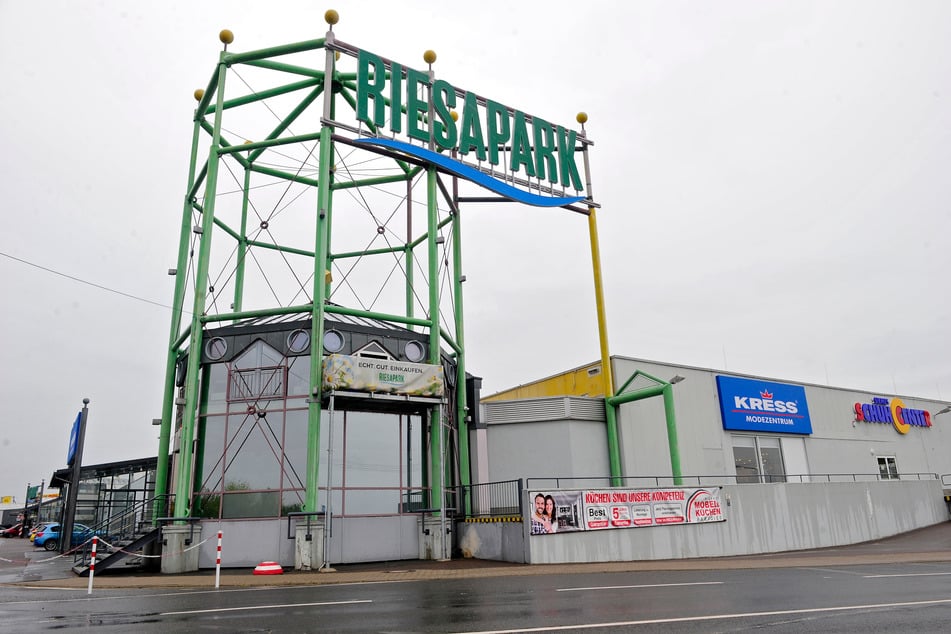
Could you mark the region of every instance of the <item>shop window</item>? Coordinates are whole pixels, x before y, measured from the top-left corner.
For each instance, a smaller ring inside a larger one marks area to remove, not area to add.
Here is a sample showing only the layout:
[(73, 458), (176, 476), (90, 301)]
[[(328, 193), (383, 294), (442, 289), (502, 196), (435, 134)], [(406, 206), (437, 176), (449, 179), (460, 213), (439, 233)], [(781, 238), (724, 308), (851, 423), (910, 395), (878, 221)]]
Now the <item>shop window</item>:
[(733, 449), (737, 483), (763, 483), (786, 482), (785, 467), (779, 438), (773, 437), (743, 436), (733, 436)]
[(894, 456), (879, 456), (877, 459), (880, 475), (880, 479), (899, 479), (896, 460)]

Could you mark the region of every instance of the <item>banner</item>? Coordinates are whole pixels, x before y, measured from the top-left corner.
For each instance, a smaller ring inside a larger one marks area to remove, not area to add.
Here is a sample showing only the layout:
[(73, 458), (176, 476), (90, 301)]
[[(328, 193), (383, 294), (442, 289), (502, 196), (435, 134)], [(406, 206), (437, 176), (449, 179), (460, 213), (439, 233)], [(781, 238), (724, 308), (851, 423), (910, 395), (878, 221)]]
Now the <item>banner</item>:
[(639, 489), (615, 489), (539, 492), (531, 492), (531, 535), (563, 532), (718, 522), (726, 521), (720, 499), (720, 487), (689, 489), (677, 488)]
[(28, 487), (27, 494), (27, 502), (33, 502), (39, 493), (40, 487), (38, 484), (37, 486), (32, 486)]
[(335, 354), (323, 358), (323, 389), (374, 392), (421, 396), (442, 396), (444, 392), (443, 369), (441, 365), (422, 364)]

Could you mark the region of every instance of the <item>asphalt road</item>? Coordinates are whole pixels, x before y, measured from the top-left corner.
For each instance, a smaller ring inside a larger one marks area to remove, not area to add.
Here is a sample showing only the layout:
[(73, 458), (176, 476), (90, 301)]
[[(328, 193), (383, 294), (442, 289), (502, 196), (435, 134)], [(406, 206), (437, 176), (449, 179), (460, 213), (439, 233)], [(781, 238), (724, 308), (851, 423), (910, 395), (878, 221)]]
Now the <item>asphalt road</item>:
[(936, 563), (693, 571), (665, 571), (540, 575), (512, 577), (210, 590), (98, 590), (88, 596), (85, 589), (34, 588), (19, 586), (0, 587), (0, 632), (34, 632), (84, 628), (99, 632), (454, 632), (732, 632), (763, 628), (775, 632), (947, 632), (951, 627), (951, 563)]
[(222, 572), (222, 588), (215, 591), (213, 571), (183, 575), (97, 575), (92, 595), (87, 593), (88, 581), (69, 572), (71, 560), (31, 548), (25, 540), (0, 540), (0, 633), (82, 629), (99, 632), (455, 632), (728, 632), (765, 629), (777, 632), (951, 632), (951, 522), (868, 543), (826, 549), (714, 559), (538, 566), (464, 560), (449, 562), (395, 562), (346, 566), (334, 574), (290, 573), (275, 577), (259, 577), (239, 568)]

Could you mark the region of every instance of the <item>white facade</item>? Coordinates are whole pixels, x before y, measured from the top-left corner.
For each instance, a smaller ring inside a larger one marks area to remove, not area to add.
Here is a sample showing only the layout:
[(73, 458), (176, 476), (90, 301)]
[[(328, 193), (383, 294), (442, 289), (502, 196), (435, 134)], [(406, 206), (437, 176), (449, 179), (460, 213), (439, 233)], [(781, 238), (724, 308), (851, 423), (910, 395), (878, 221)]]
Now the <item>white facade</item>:
[[(638, 371), (665, 381), (684, 377), (672, 386), (681, 472), (685, 476), (702, 476), (704, 484), (783, 481), (796, 482), (836, 481), (889, 478), (897, 473), (902, 479), (935, 478), (951, 472), (951, 413), (940, 413), (947, 403), (913, 397), (809, 384), (623, 357), (612, 357), (612, 371), (619, 386)], [(580, 397), (549, 397), (484, 403), (483, 419), (488, 431), (488, 482), (521, 478), (559, 478), (606, 476), (609, 472), (603, 400)], [(784, 384), (803, 389), (812, 433), (786, 433), (782, 426), (766, 431), (724, 429), (717, 376), (734, 377), (770, 384)], [(632, 479), (671, 476), (671, 460), (663, 400), (659, 396), (619, 405), (618, 422), (621, 474)], [(890, 402), (898, 397), (906, 409), (929, 412), (931, 426), (912, 426), (903, 435), (891, 424), (857, 420), (855, 404), (874, 404), (876, 398)], [(652, 385), (648, 382), (632, 384), (631, 389)], [(738, 472), (736, 463), (745, 461)]]

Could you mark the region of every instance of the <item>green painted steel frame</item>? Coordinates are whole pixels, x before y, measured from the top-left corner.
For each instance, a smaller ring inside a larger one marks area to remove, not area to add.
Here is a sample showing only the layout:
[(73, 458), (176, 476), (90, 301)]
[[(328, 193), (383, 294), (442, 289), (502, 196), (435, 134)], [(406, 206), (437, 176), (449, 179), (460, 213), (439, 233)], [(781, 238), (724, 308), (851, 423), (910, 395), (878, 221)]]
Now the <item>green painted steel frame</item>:
[[(673, 387), (671, 383), (660, 379), (638, 370), (629, 377), (615, 395), (606, 398), (608, 423), (612, 486), (621, 486), (619, 447), (617, 436), (617, 409), (623, 404), (652, 397), (663, 396), (668, 439), (668, 446), (674, 485), (679, 485), (683, 483), (673, 398)], [(654, 385), (627, 392), (627, 388), (640, 376), (652, 381)], [(610, 438), (613, 429), (614, 439)]]
[[(454, 417), (458, 420), (459, 484), (469, 484), (465, 356), (463, 335), (461, 223), (455, 186), (450, 197), (433, 167), (426, 169), (395, 159), (403, 174), (334, 184), (334, 97), (339, 94), (351, 108), (356, 104), (347, 87), (356, 78), (351, 74), (336, 74), (332, 32), (326, 38), (243, 53), (223, 52), (195, 111), (192, 147), (181, 223), (160, 432), (159, 457), (169, 456), (174, 407), (182, 408), (181, 440), (177, 462), (172, 510), (155, 508), (155, 518), (170, 514), (183, 522), (191, 513), (203, 329), (206, 324), (285, 314), (299, 314), (312, 316), (310, 384), (312, 392), (308, 407), (308, 444), (304, 511), (317, 511), (322, 391), (322, 347), (324, 318), (327, 313), (360, 316), (429, 330), (431, 363), (441, 364), (441, 343), (448, 345), (456, 362)], [(407, 243), (396, 248), (331, 254), (333, 191), (400, 182), (407, 182)], [(254, 240), (248, 234), (249, 193), (251, 173), (259, 173), (317, 188), (317, 218), (313, 251)], [(406, 316), (326, 304), (331, 288), (329, 273), (333, 260), (396, 252), (403, 255), (406, 265)], [(309, 257), (314, 260), (313, 303), (256, 310), (243, 310), (246, 259), (251, 246)], [(224, 112), (296, 91), (307, 91), (300, 103), (261, 141), (233, 144), (222, 134)], [(205, 314), (213, 229), (217, 228), (237, 243), (234, 299), (231, 313)], [(306, 77), (300, 80), (242, 97), (225, 100), (224, 88), (229, 68), (237, 63)], [(244, 169), (240, 223), (237, 230), (215, 216), (219, 162), (229, 155)], [(424, 471), (424, 485), (431, 486), (431, 508), (441, 508), (443, 485), (452, 475), (443, 453), (445, 427), (438, 412), (444, 408), (434, 407), (429, 420), (428, 443), (424, 429), (423, 447), (430, 447), (430, 463)], [(256, 164), (256, 159), (265, 151), (285, 144), (318, 142), (318, 175), (315, 179)], [(448, 225), (454, 235), (452, 257), (454, 276), (452, 282), (453, 334), (440, 323), (439, 234)], [(425, 244), (428, 257), (427, 318), (413, 316), (414, 251)], [(412, 238), (412, 181), (424, 171), (426, 179), (427, 228), (422, 235)], [(320, 132), (281, 137), (290, 125), (322, 95), (323, 115)], [(273, 57), (324, 48), (325, 68), (318, 70), (275, 61)], [(156, 493), (166, 493), (171, 488), (167, 460), (159, 459), (156, 476)], [(176, 367), (183, 356), (188, 356), (182, 398), (176, 387)], [(199, 168), (199, 145), (202, 131), (212, 136), (207, 158)], [(439, 218), (438, 189), (453, 209), (448, 218)], [(189, 322), (183, 324), (190, 281), (194, 292)], [(189, 273), (189, 261), (196, 252), (194, 278)], [(193, 215), (200, 215), (200, 227), (193, 231)], [(204, 185), (204, 204), (197, 202)]]

